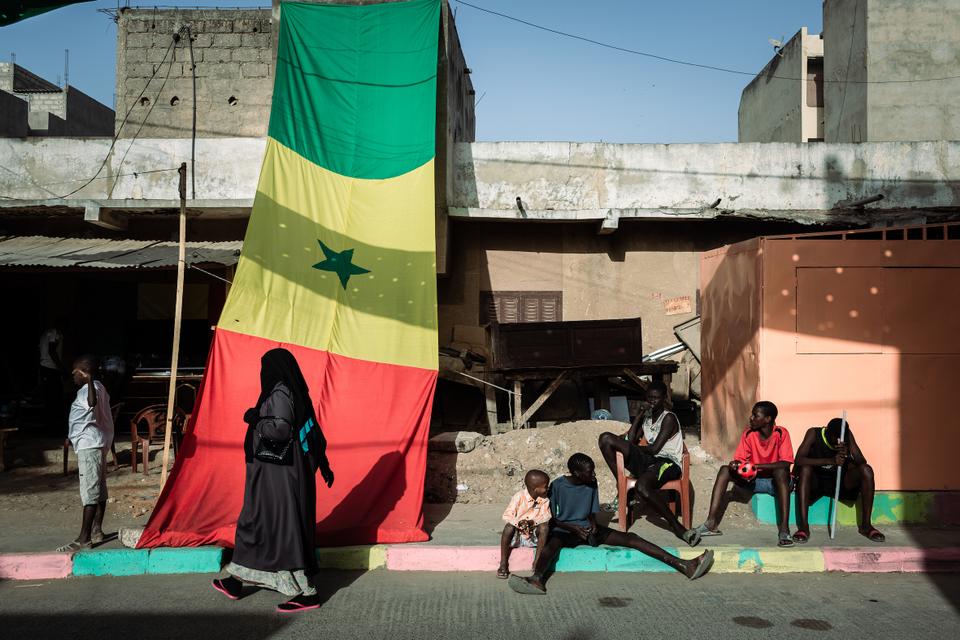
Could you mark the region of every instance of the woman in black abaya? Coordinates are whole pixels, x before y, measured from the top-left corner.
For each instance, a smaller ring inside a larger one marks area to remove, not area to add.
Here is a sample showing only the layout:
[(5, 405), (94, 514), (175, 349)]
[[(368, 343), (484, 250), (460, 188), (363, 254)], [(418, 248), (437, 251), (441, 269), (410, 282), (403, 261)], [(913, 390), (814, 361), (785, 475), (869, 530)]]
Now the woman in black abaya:
[(325, 453), (326, 443), (315, 414), (305, 381), (294, 356), (287, 350), (279, 348), (267, 352), (261, 359), (261, 390), (257, 405), (243, 415), (248, 427), (245, 439), (246, 475), (243, 505), (237, 523), (233, 561), (225, 567), (230, 577), (213, 581), (213, 586), (229, 598), (240, 599), (244, 583), (272, 589), (292, 598), (276, 607), (283, 613), (319, 608), (319, 596), (309, 579), (317, 570), (315, 555), (315, 475), (318, 469), (329, 488), (334, 478)]

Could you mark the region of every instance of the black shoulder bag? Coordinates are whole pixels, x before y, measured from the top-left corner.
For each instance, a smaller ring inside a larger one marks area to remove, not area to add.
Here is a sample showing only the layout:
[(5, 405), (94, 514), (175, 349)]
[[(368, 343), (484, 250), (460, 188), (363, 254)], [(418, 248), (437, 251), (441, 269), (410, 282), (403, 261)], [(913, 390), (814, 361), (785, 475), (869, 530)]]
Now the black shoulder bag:
[[(257, 440), (254, 452), (254, 458), (262, 462), (280, 465), (291, 465), (293, 462), (293, 453), (292, 449), (293, 437), (293, 430), (291, 426), (291, 437), (283, 441), (274, 440), (266, 437), (257, 431)], [(286, 419), (274, 416), (261, 416), (260, 422), (265, 420), (278, 421), (289, 423)]]

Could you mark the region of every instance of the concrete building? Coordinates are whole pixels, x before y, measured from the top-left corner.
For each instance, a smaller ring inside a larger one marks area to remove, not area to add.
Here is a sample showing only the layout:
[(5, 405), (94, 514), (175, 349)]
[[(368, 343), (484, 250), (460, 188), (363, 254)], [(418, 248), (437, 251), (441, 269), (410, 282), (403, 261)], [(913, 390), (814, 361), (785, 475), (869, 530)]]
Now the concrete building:
[(61, 88), (14, 63), (0, 63), (0, 137), (52, 136), (101, 136), (112, 135), (115, 111), (71, 86)]
[[(760, 144), (647, 144), (474, 142), (473, 88), (449, 6), (444, 2), (439, 43), (436, 168), (438, 312), (440, 346), (475, 346), (493, 312), (502, 321), (643, 318), (643, 353), (674, 343), (673, 327), (700, 314), (699, 260), (702, 252), (764, 234), (938, 221), (960, 216), (960, 141), (807, 145), (798, 141)], [(198, 74), (195, 193), (188, 187), (188, 241), (241, 241), (251, 208), (263, 154), (269, 110), (275, 17), (267, 10), (126, 10), (118, 12), (117, 92), (121, 115), (132, 105), (131, 117), (120, 130), (121, 143), (111, 150), (111, 138), (0, 140), (0, 160), (13, 171), (0, 173), (0, 234), (11, 236), (99, 237), (108, 240), (170, 240), (175, 236), (178, 201), (176, 167), (191, 160), (192, 80), (186, 37), (175, 43), (172, 36), (189, 23)], [(809, 72), (819, 39), (803, 32), (785, 47), (783, 62)], [(216, 318), (225, 291), (209, 275), (190, 269), (187, 283), (209, 285), (211, 300), (205, 317)], [(39, 323), (68, 303), (73, 290), (65, 284), (38, 309)], [(583, 406), (565, 406), (562, 388), (538, 416), (575, 417)], [(199, 323), (191, 356), (202, 361), (205, 345)], [(206, 270), (229, 280), (232, 266), (223, 263)], [(170, 271), (150, 276), (152, 285), (172, 282)], [(244, 65), (267, 65), (266, 77), (244, 71)], [(803, 108), (788, 124), (801, 137)], [(163, 90), (146, 79), (169, 72)], [(796, 99), (805, 105), (811, 92), (802, 85)], [(785, 117), (767, 127), (787, 131)], [(50, 196), (83, 187), (67, 199)], [(40, 275), (52, 282), (58, 277), (48, 269)], [(172, 42), (173, 57), (160, 65)]]
[(823, 32), (819, 37), (808, 34), (804, 26), (743, 91), (739, 112), (739, 142), (836, 142), (960, 140), (960, 3), (955, 0), (825, 0), (823, 4)]

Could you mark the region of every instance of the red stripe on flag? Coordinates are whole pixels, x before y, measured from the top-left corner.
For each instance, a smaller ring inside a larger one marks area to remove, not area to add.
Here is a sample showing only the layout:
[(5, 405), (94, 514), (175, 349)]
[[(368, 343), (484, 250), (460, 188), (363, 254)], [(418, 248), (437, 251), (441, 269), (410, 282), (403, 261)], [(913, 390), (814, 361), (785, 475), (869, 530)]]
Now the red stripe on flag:
[(327, 452), (336, 481), (329, 490), (317, 474), (317, 546), (427, 541), (423, 528), (422, 504), (429, 422), (437, 371), (371, 362), (217, 329), (198, 401), (169, 478), (137, 547), (219, 545), (233, 547), (236, 521), (243, 501), (245, 470), (243, 444), (246, 426), (241, 417), (258, 400), (260, 357), (268, 350), (282, 345), (294, 354), (304, 374), (329, 446)]

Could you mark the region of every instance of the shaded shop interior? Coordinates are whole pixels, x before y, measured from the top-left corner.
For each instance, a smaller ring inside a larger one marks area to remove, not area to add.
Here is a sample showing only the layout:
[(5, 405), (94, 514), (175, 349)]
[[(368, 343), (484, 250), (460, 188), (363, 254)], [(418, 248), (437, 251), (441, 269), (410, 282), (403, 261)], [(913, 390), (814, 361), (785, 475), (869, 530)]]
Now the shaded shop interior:
[[(131, 415), (143, 406), (165, 400), (169, 380), (176, 288), (177, 242), (169, 240), (138, 240), (89, 229), (84, 237), (37, 234), (0, 235), (0, 299), (4, 300), (8, 312), (0, 315), (0, 329), (7, 338), (5, 350), (0, 351), (0, 408), (5, 422), (15, 422), (21, 429), (42, 430), (43, 414), (38, 372), (40, 338), (48, 329), (57, 328), (62, 334), (62, 363), (66, 369), (79, 354), (94, 354), (125, 366), (126, 382), (115, 400), (126, 401), (122, 413)], [(198, 383), (206, 359), (215, 324), (221, 311), (242, 244), (241, 240), (188, 241), (179, 361), (182, 380)], [(63, 380), (65, 399), (73, 386), (66, 373)], [(187, 394), (183, 402), (192, 403), (192, 394)]]

